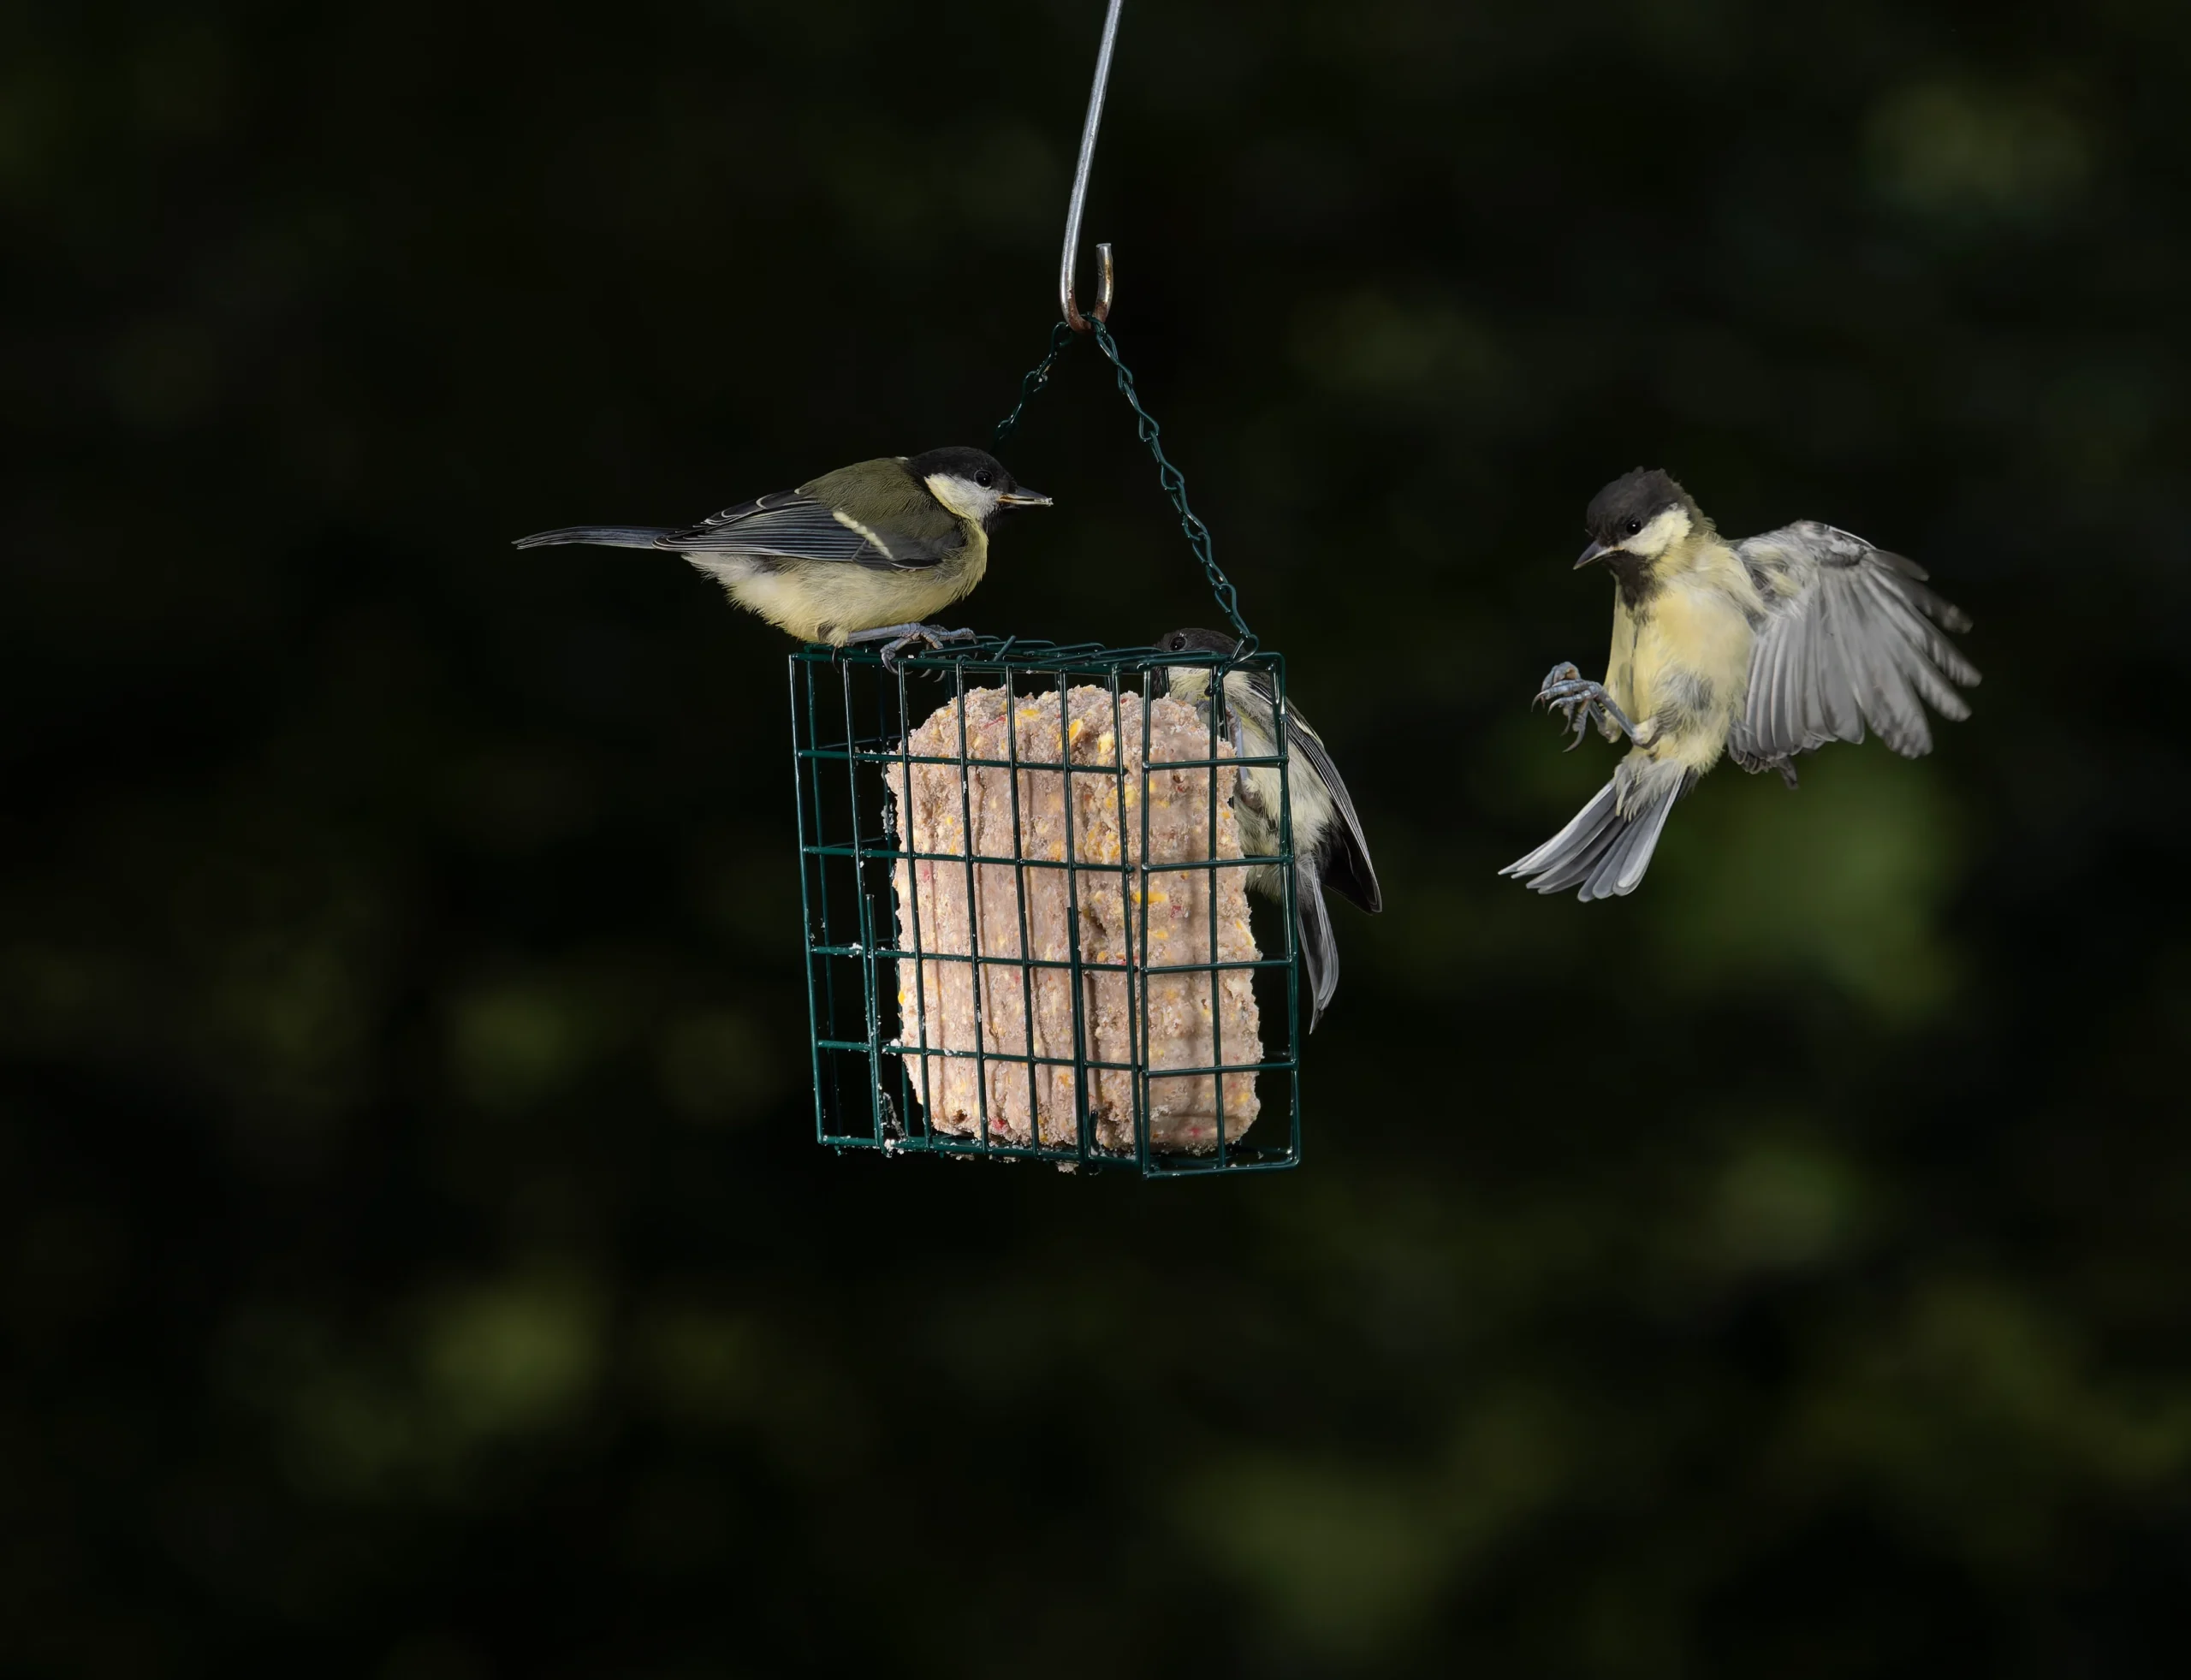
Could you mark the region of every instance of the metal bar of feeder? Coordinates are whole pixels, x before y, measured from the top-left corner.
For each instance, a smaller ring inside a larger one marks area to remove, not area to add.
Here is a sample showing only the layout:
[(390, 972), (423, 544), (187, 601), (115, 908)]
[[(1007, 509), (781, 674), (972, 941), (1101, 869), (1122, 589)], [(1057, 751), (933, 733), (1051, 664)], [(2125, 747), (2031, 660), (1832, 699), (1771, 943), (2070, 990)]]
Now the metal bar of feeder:
[(1081, 919), (1078, 892), (1077, 841), (1074, 827), (1076, 794), (1072, 756), (1071, 712), (1071, 671), (1067, 669), (1058, 672), (1063, 844), (1067, 900), (1066, 939), (1075, 1069), (1073, 1085), (1075, 1142), (1084, 1159), (1093, 1144), (1093, 1119), (1090, 1112), (1086, 1036), (1084, 981), (1081, 955)]
[(967, 752), (966, 673), (963, 659), (955, 665), (955, 712), (958, 727), (963, 840), (966, 852), (965, 871), (970, 952), (976, 959), (971, 976), (971, 1008), (977, 1066), (977, 1111), (982, 1143), (985, 1154), (991, 1143), (985, 1049), (986, 1024), (981, 958), (983, 951), (982, 922), (976, 870), (971, 800), (971, 776), (965, 767)]
[[(1136, 894), (1139, 905), (1138, 1011), (1142, 1046), (1137, 1059), (1142, 1065), (1138, 1083), (1141, 1094), (1137, 1136), (1139, 1159), (1144, 1172), (1154, 1149), (1154, 1097), (1148, 1063), (1151, 1042), (1149, 923), (1149, 909), (1147, 887), (1151, 834), (1151, 776), (1149, 763), (1152, 742), (1153, 706), (1144, 678), (1143, 689), (1138, 696), (1141, 721), (1140, 816), (1141, 832), (1135, 878), (1140, 884)], [(1130, 907), (1121, 921), (1131, 928), (1135, 918)]]
[[(1223, 668), (1213, 673), (1208, 709), (1208, 730), (1212, 767), (1206, 772), (1208, 826), (1206, 890), (1207, 893), (1209, 957), (1212, 971), (1209, 977), (1214, 1062), (1221, 1065), (1224, 1060), (1222, 1043), (1223, 1016), (1220, 975), (1214, 971), (1219, 958), (1219, 904), (1217, 790), (1218, 773), (1214, 767), (1221, 717), (1226, 698)], [(1217, 1161), (1221, 1167), (1226, 1157), (1225, 1095), (1222, 1072), (1214, 1077)]]
[[(909, 747), (911, 730), (904, 666), (900, 663), (896, 679), (899, 761), (902, 799), (899, 819), (905, 854), (912, 940), (914, 1017), (918, 1026), (920, 1098), (923, 1137), (932, 1142), (937, 1131), (929, 1060), (923, 955), (924, 936), (920, 912), (918, 857), (913, 850), (914, 791)], [(901, 988), (899, 1040), (902, 1047), (905, 1037)], [(910, 1081), (905, 1078), (904, 1056), (900, 1057), (900, 1077), (910, 1097)], [(902, 977), (903, 964), (900, 958), (900, 973)]]
[(1030, 1137), (1038, 1145), (1042, 1143), (1040, 1097), (1036, 1072), (1034, 967), (1027, 959), (1031, 956), (1020, 788), (1016, 723), (1018, 702), (1008, 671), (1002, 677), (1008, 755), (1016, 767), (1008, 771), (1013, 861), (1012, 873), (1018, 920), (1018, 949), (1023, 993), (1023, 1017)]

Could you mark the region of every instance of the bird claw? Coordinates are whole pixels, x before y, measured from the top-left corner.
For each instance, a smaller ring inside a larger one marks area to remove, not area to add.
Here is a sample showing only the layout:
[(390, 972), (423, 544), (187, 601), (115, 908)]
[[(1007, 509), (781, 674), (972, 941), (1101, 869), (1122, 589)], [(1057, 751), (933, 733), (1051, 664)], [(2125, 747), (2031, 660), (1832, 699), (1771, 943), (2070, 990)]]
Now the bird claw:
[(1548, 678), (1535, 700), (1561, 714), (1565, 728), (1571, 728), (1577, 745), (1584, 737), (1599, 709), (1603, 689), (1573, 674), (1565, 679)]
[(924, 624), (913, 626), (883, 646), (878, 656), (884, 668), (894, 676), (900, 674), (900, 663), (906, 650), (919, 643), (924, 643), (934, 650), (941, 651), (947, 644), (977, 641), (979, 634), (970, 628), (947, 629)]
[(1552, 668), (1546, 676), (1535, 698), (1538, 702), (1547, 702), (1552, 691), (1559, 686), (1582, 680), (1579, 668), (1571, 662), (1563, 662)]
[(1580, 745), (1593, 722), (1612, 725), (1633, 739), (1635, 731), (1602, 684), (1582, 678), (1576, 666), (1565, 662), (1551, 669), (1532, 703), (1541, 703), (1563, 714), (1564, 727), (1572, 728), (1573, 739), (1566, 750), (1571, 751)]

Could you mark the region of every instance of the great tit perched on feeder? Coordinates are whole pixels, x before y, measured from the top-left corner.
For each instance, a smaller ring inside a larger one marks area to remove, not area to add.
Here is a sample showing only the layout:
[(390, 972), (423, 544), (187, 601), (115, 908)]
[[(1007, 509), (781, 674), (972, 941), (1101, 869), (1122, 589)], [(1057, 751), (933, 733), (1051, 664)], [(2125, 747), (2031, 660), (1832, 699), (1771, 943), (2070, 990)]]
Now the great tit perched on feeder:
[[(1289, 699), (1285, 719), (1296, 871), (1295, 913), (1299, 947), (1312, 994), (1311, 1031), (1335, 994), (1340, 962), (1322, 888), (1330, 885), (1368, 913), (1381, 911), (1381, 894), (1357, 814), (1343, 781), (1320, 736)], [(1224, 686), (1228, 733), (1237, 757), (1278, 757), (1274, 686), (1266, 672), (1240, 668), (1225, 674)], [(1245, 766), (1238, 772), (1232, 804), (1244, 852), (1268, 855), (1279, 852), (1283, 791), (1277, 766)], [(1207, 718), (1214, 665), (1196, 664), (1165, 667), (1156, 674), (1151, 690), (1192, 707)], [(1238, 649), (1235, 638), (1205, 629), (1184, 629), (1167, 633), (1155, 644), (1160, 654), (1209, 653), (1230, 658)], [(1246, 882), (1250, 891), (1283, 907), (1286, 890), (1277, 865), (1252, 867)]]
[(1794, 787), (1794, 757), (1833, 741), (1862, 742), (1867, 722), (1895, 752), (1914, 758), (1933, 745), (1924, 704), (1954, 721), (1970, 715), (1956, 686), (1976, 686), (1980, 674), (1942, 632), (1969, 629), (1968, 615), (1925, 586), (1928, 574), (1916, 564), (1825, 523), (1807, 521), (1728, 543), (1685, 490), (1663, 471), (1637, 469), (1602, 489), (1586, 511), (1588, 544), (1575, 566), (1604, 565), (1616, 583), (1612, 646), (1603, 684), (1585, 680), (1571, 662), (1552, 669), (1535, 698), (1561, 709), (1578, 743), (1590, 723), (1631, 746), (1607, 786), (1553, 840), (1501, 871), (1547, 893), (1577, 887), (1582, 901), (1630, 893), (1642, 879), (1671, 807), (1726, 751), (1749, 773), (1774, 769)]
[(790, 491), (763, 496), (686, 527), (575, 526), (538, 533), (517, 541), (518, 549), (574, 543), (675, 552), (721, 582), (733, 601), (803, 640), (834, 645), (882, 641), (887, 661), (917, 640), (935, 644), (973, 638), (971, 630), (943, 630), (924, 620), (970, 593), (985, 575), (992, 527), (1008, 509), (1052, 505), (1050, 497), (1017, 484), (1005, 466), (983, 450), (957, 446), (915, 455), (865, 460), (823, 475)]

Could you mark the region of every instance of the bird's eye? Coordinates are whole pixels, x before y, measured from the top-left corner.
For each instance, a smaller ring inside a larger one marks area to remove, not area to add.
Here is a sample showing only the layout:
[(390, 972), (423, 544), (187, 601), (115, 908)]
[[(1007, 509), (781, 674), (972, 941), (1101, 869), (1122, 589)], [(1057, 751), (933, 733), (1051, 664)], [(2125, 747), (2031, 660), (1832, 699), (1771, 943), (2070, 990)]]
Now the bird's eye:
[(994, 474), (986, 468), (977, 472), (976, 481), (982, 487), (986, 488), (992, 487), (994, 481)]
[(1643, 521), (1639, 518), (1631, 518), (1626, 524), (1625, 531), (1628, 536), (1638, 535), (1643, 528)]

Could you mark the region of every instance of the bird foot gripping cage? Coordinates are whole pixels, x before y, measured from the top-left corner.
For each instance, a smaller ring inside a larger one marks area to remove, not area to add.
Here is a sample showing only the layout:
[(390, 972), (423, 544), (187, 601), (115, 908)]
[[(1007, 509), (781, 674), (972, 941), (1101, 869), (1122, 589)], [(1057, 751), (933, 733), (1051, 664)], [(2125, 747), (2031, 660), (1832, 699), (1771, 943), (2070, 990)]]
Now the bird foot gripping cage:
[[(1067, 348), (1084, 334), (1103, 352), (1238, 644), (1231, 655), (993, 639), (892, 661), (873, 650), (807, 646), (791, 656), (790, 677), (818, 1139), (834, 1147), (1131, 1166), (1151, 1176), (1291, 1167), (1299, 1161), (1299, 971), (1283, 657), (1258, 648), (1106, 323), (1113, 288), (1109, 246), (1101, 246), (1101, 297), (1085, 316), (1073, 294), (1074, 252), (1121, 1), (1110, 0), (1071, 202), (1060, 277), (1061, 321), (995, 438), (1000, 449)], [(1269, 687), (1276, 723), (1270, 757), (1245, 756), (1226, 703), (1224, 674), (1238, 670)], [(1232, 804), (1240, 770), (1260, 769), (1279, 778), (1275, 851), (1247, 852)], [(1211, 666), (1206, 703), (1192, 708), (1168, 696), (1166, 671)], [(1273, 950), (1265, 955), (1245, 892), (1252, 876), (1273, 905), (1260, 915)]]

